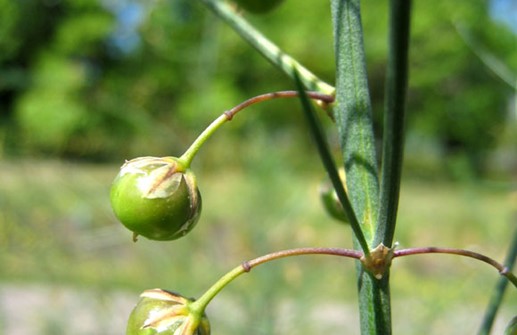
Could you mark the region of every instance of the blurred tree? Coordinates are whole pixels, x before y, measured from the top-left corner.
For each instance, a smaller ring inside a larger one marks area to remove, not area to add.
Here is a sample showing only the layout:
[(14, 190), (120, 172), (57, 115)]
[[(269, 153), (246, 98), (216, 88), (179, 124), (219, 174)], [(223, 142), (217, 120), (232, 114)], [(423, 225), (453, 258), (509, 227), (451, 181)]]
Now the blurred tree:
[[(488, 11), (489, 2), (480, 0), (450, 2), (441, 0), (430, 2), (415, 2), (413, 7), (412, 36), (410, 55), (410, 78), (408, 114), (408, 127), (413, 131), (425, 136), (435, 138), (441, 145), (445, 163), (455, 161), (458, 155), (465, 159), (464, 169), (457, 172), (471, 175), (482, 172), (488, 150), (493, 148), (508, 113), (508, 100), (513, 94), (513, 89), (491, 71), (476, 54), (458, 32), (457, 27), (461, 26), (478, 45), (487, 50), (510, 68), (517, 69), (517, 38), (506, 26), (492, 20)], [(370, 80), (375, 111), (382, 111), (382, 105), (386, 43), (382, 31), (386, 25), (387, 9), (385, 4), (364, 2), (365, 44), (370, 63)], [(378, 121), (382, 118), (382, 113), (377, 112)]]
[[(412, 123), (421, 130), (439, 138), (447, 159), (461, 152), (465, 153), (470, 171), (476, 174), (482, 172), (484, 160), (488, 149), (493, 147), (502, 128), (508, 111), (508, 99), (512, 94), (512, 88), (494, 74), (476, 55), (476, 51), (469, 48), (456, 29), (456, 25), (463, 25), (475, 41), (510, 66), (517, 70), (517, 58), (516, 37), (507, 28), (492, 21), (488, 14), (488, 1), (465, 1), (453, 2), (442, 1), (438, 3), (416, 2), (416, 14), (413, 26), (412, 62), (410, 110)], [(424, 17), (434, 12), (435, 20), (429, 21)]]
[[(52, 11), (57, 17), (61, 10), (60, 6), (52, 6), (46, 5), (39, 1), (20, 1), (0, 0), (0, 44), (0, 120), (3, 124), (2, 131), (5, 132), (6, 124), (11, 124), (13, 107), (14, 103), (22, 91), (28, 87), (30, 76), (30, 66), (36, 57), (37, 51), (45, 47), (56, 26), (56, 22), (51, 16)], [(30, 16), (31, 20), (25, 20)]]
[(92, 68), (105, 57), (105, 49), (102, 43), (111, 30), (112, 20), (111, 16), (97, 1), (87, 0), (52, 1), (2, 1), (2, 13), (13, 22), (0, 40), (0, 44), (10, 46), (10, 52), (4, 54), (0, 64), (0, 71), (5, 74), (0, 85), (3, 124), (7, 129), (7, 145), (14, 146), (16, 150), (25, 150), (30, 153), (38, 153), (65, 154), (72, 149), (75, 144), (75, 136), (89, 125), (90, 114), (85, 105), (83, 91), (91, 82)]
[[(258, 55), (251, 48), (196, 1), (188, 0), (153, 1), (135, 0), (102, 1), (96, 0), (41, 1), (35, 0), (15, 1), (0, 0), (0, 49), (0, 98), (1, 110), (0, 141), (13, 152), (46, 153), (93, 159), (117, 159), (146, 154), (160, 155), (179, 154), (203, 127), (226, 109), (251, 96), (269, 91), (291, 89), (292, 83)], [(455, 27), (460, 24), (474, 41), (496, 56), (510, 68), (517, 69), (517, 51), (514, 34), (506, 27), (491, 20), (486, 0), (415, 2), (412, 36), (410, 93), (408, 123), (412, 130), (437, 138), (446, 154), (458, 149), (469, 154), (472, 169), (481, 171), (485, 152), (492, 148), (503, 125), (511, 88), (490, 71), (462, 39)], [(328, 4), (316, 0), (288, 1), (271, 13), (263, 16), (245, 15), (275, 42), (328, 82), (333, 83), (334, 64), (330, 19)], [(280, 101), (253, 107), (258, 112), (251, 112), (228, 128), (225, 136), (244, 138), (267, 131), (270, 136), (291, 137), (301, 150), (307, 141), (298, 127), (303, 120), (292, 102)], [(363, 15), (372, 97), (377, 118), (381, 119), (386, 48), (387, 9), (384, 3), (363, 2)], [(132, 26), (121, 32), (120, 24), (131, 20)], [(129, 33), (133, 35), (130, 40), (116, 34)], [(272, 115), (271, 109), (285, 110)]]

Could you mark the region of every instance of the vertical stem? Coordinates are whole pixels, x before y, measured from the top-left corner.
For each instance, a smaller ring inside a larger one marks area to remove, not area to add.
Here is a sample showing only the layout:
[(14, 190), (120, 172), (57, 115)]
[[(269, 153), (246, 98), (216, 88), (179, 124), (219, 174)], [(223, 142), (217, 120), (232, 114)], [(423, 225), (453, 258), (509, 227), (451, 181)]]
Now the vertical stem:
[(386, 94), (384, 121), (384, 129), (380, 204), (377, 229), (375, 236), (375, 244), (382, 243), (387, 246), (392, 246), (396, 223), (403, 158), (405, 113), (406, 107), (406, 97), (408, 77), (408, 56), (410, 29), (411, 0), (390, 0), (389, 51), (387, 65)]
[[(360, 10), (360, 0), (331, 0), (331, 7), (333, 22), (337, 72), (336, 77), (336, 101), (334, 110), (344, 161), (349, 196), (354, 210), (361, 225), (361, 229), (369, 244), (374, 247), (374, 235), (376, 231), (377, 217), (379, 206), (379, 191), (378, 172), (372, 121), (371, 103), (368, 88)], [(390, 296), (389, 287), (389, 273), (385, 274), (381, 280), (376, 279), (368, 273), (358, 263), (358, 286), (361, 332), (363, 334), (390, 335), (391, 331)]]

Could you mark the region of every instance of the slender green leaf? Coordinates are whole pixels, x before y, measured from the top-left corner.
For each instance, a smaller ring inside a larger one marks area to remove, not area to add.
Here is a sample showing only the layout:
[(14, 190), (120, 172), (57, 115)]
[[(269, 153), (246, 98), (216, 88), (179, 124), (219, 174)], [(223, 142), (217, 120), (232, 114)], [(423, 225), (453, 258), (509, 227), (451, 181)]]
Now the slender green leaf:
[(322, 161), (339, 199), (346, 213), (350, 223), (350, 225), (365, 255), (369, 254), (369, 248), (362, 231), (359, 223), (346, 193), (329, 148), (325, 138), (323, 129), (314, 109), (304, 90), (303, 85), (297, 73), (294, 74), (296, 83), (303, 109), (305, 115)]
[[(359, 0), (331, 0), (331, 6), (333, 22), (336, 60), (336, 102), (334, 106), (334, 115), (336, 119), (345, 168), (348, 193), (354, 210), (361, 224), (361, 228), (370, 246), (374, 247), (374, 235), (379, 205), (379, 192), (378, 171), (372, 122), (371, 102), (368, 88)], [(389, 272), (385, 274), (381, 280), (376, 279), (358, 264), (358, 286), (361, 333), (368, 334), (387, 335), (391, 334), (391, 323), (389, 277)]]
[(410, 28), (411, 0), (391, 0), (390, 7), (389, 52), (387, 66), (386, 93), (384, 120), (384, 131), (380, 204), (377, 229), (375, 236), (375, 244), (382, 243), (387, 246), (392, 246), (395, 229), (400, 189), (403, 157), (406, 99), (408, 76), (408, 57)]
[(378, 205), (379, 192), (378, 171), (372, 124), (371, 102), (368, 88), (359, 4), (359, 0), (346, 1), (342, 0), (332, 0), (331, 5), (333, 17), (336, 60), (337, 64), (336, 81), (336, 102), (333, 108), (339, 135), (343, 157), (349, 195), (355, 212), (360, 222), (367, 241), (372, 244)]
[[(498, 281), (496, 285), (491, 298), (483, 319), (478, 335), (486, 335), (490, 334), (491, 329), (493, 325), (497, 312), (499, 308), (502, 303), (504, 294), (506, 289), (508, 285), (508, 279), (505, 277), (501, 277)], [(514, 264), (517, 259), (517, 229), (515, 229), (512, 241), (509, 248), (504, 264), (510, 272), (512, 271)]]

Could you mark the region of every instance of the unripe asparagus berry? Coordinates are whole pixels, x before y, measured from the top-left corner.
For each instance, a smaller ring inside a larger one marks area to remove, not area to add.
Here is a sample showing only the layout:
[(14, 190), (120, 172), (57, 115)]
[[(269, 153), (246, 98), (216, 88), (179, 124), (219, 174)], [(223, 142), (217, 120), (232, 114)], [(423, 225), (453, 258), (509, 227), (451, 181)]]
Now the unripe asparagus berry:
[(173, 292), (160, 289), (145, 290), (140, 296), (140, 299), (132, 311), (129, 317), (126, 331), (126, 335), (210, 335), (210, 326), (209, 321), (205, 314), (199, 316), (195, 315), (189, 310), (189, 306), (193, 301)]
[(184, 168), (177, 158), (171, 157), (160, 158), (156, 157), (141, 157), (126, 162), (121, 168), (112, 185), (110, 196), (111, 204), (115, 214), (122, 224), (134, 233), (134, 241), (139, 234), (151, 240), (173, 240), (183, 236), (193, 229), (198, 220), (201, 209), (201, 198), (194, 174), (188, 169)]
[[(325, 181), (320, 187), (320, 198), (325, 209), (330, 216), (335, 219), (341, 222), (345, 223), (349, 223), (348, 218), (344, 210), (332, 185), (329, 181)], [(339, 171), (340, 177), (344, 186), (346, 191), (346, 178), (344, 170), (342, 167)]]
[(283, 2), (283, 0), (234, 0), (238, 5), (244, 9), (252, 13), (261, 14), (267, 13)]
[(516, 335), (517, 333), (517, 316), (515, 316), (510, 322), (505, 330), (505, 331), (504, 335)]

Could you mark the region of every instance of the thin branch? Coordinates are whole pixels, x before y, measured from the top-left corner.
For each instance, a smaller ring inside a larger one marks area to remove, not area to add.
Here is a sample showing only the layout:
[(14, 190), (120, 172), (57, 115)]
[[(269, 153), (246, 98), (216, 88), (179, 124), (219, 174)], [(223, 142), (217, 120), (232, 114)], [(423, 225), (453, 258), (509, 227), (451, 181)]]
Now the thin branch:
[(468, 250), (451, 248), (433, 247), (421, 247), (417, 248), (411, 248), (399, 250), (394, 251), (393, 258), (421, 254), (450, 254), (462, 256), (472, 258), (481, 261), (490, 265), (498, 270), (500, 274), (504, 276), (517, 288), (517, 277), (511, 272), (507, 266), (505, 266), (491, 258), (482, 254)]
[[(224, 113), (231, 119), (236, 114), (243, 109), (251, 105), (261, 102), (278, 98), (290, 98), (299, 96), (299, 91), (280, 91), (268, 93), (253, 97), (241, 103), (227, 111)], [(334, 100), (334, 96), (317, 92), (309, 91), (304, 93), (311, 99), (321, 101), (326, 104), (332, 103)]]
[[(281, 98), (289, 98), (298, 97), (299, 93), (296, 91), (279, 91), (277, 92), (272, 92), (253, 97), (245, 101), (226, 111), (211, 123), (196, 139), (179, 159), (181, 165), (186, 168), (190, 166), (192, 161), (204, 143), (225, 123), (233, 118), (240, 111), (254, 104), (270, 100)], [(335, 100), (333, 96), (317, 92), (305, 92), (312, 99), (320, 101), (324, 104), (332, 103)]]
[(283, 250), (264, 255), (251, 260), (245, 261), (224, 275), (204, 293), (201, 297), (191, 304), (190, 308), (200, 314), (202, 314), (207, 306), (214, 297), (227, 285), (242, 274), (250, 272), (255, 267), (271, 261), (288, 257), (307, 255), (331, 255), (351, 258), (359, 260), (363, 254), (359, 251), (350, 249), (319, 247), (307, 247), (305, 248), (299, 248)]
[(274, 260), (282, 258), (295, 256), (306, 255), (331, 255), (351, 258), (358, 259), (358, 260), (362, 257), (363, 253), (357, 250), (340, 248), (316, 247), (308, 247), (304, 248), (289, 249), (275, 252), (264, 256), (258, 257), (252, 260), (241, 263), (247, 273), (253, 268), (261, 264)]

